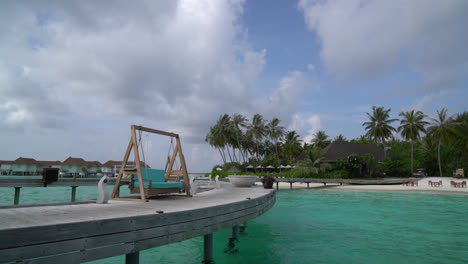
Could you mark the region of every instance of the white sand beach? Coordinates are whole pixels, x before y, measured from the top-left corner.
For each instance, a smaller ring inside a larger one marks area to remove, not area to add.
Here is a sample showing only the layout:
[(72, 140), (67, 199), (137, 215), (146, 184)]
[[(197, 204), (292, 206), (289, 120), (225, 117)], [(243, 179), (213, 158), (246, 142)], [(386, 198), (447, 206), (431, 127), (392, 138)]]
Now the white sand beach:
[[(468, 185), (468, 179), (459, 179), (444, 177), (429, 177), (418, 180), (418, 186), (392, 185), (344, 185), (340, 186), (339, 184), (328, 184), (325, 186), (321, 183), (310, 183), (309, 186), (310, 189), (319, 189), (342, 190), (364, 190), (387, 191), (421, 192), (442, 193), (453, 193), (468, 194), (468, 188), (456, 188), (451, 186), (450, 182), (453, 181), (458, 182), (467, 181)], [(307, 189), (307, 183), (295, 183), (292, 185), (293, 189)], [(290, 189), (290, 184), (286, 182), (279, 182), (279, 189)], [(431, 187), (428, 183), (429, 181), (436, 182), (442, 181), (442, 187)], [(276, 189), (276, 182), (274, 186)]]

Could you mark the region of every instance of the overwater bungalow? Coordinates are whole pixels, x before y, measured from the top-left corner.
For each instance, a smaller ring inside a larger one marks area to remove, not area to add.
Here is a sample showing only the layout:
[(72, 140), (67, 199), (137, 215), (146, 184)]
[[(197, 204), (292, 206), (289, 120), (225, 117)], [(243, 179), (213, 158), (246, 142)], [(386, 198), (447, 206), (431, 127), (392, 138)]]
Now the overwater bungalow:
[[(117, 161), (109, 160), (103, 164), (98, 161), (87, 161), (82, 158), (69, 157), (62, 162), (60, 161), (40, 161), (33, 158), (26, 158), (20, 157), (15, 160), (0, 160), (0, 175), (15, 175), (20, 176), (41, 175), (43, 168), (58, 168), (63, 175), (68, 176), (95, 176), (101, 173), (107, 176), (116, 176), (119, 172), (122, 161)], [(136, 164), (129, 162), (129, 167)], [(146, 167), (143, 161), (141, 166)]]

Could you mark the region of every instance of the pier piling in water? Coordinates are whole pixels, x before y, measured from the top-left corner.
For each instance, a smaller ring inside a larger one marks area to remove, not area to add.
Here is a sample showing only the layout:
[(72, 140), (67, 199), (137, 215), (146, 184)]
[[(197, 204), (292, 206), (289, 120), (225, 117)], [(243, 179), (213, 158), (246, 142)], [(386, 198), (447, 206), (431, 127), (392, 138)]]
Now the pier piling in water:
[(202, 263), (205, 264), (209, 264), (214, 263), (213, 256), (213, 233), (208, 234), (204, 235), (204, 255)]
[(76, 192), (77, 186), (72, 186), (71, 199), (71, 200), (73, 203), (76, 199)]
[(139, 264), (139, 251), (135, 252), (126, 254), (125, 258), (126, 264)]
[(232, 238), (234, 241), (238, 241), (239, 226), (237, 225), (236, 225), (232, 227), (231, 234)]
[(245, 222), (240, 226), (239, 231), (240, 229), (240, 233), (244, 233), (246, 228), (247, 228), (247, 222)]
[(14, 205), (18, 205), (19, 204), (20, 196), (20, 191), (21, 187), (15, 187), (14, 201)]

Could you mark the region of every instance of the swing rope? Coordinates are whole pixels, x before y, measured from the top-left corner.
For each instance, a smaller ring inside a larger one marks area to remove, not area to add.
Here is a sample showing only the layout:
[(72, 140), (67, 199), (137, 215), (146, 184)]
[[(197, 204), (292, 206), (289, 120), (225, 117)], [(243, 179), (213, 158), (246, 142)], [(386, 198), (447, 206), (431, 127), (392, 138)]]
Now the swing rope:
[[(142, 142), (142, 132), (143, 131), (139, 130), (139, 140), (137, 145), (141, 147), (141, 150), (144, 164), (145, 164), (146, 179), (148, 179), (148, 169), (147, 164), (145, 159), (144, 148)], [(141, 167), (141, 162), (140, 164), (140, 169)]]
[[(175, 149), (173, 139), (173, 137), (171, 137), (171, 141), (168, 152), (166, 165), (165, 168), (166, 173), (168, 169), (170, 169), (172, 172), (172, 168), (169, 168), (167, 167), (170, 165), (171, 157), (170, 153), (175, 153)], [(179, 168), (178, 170), (180, 170), (177, 159), (174, 157), (175, 160), (174, 161), (175, 165), (174, 163), (173, 166), (176, 165), (176, 168)]]
[(172, 146), (172, 136), (171, 138), (171, 142), (168, 150), (167, 159), (165, 166), (165, 167), (164, 171), (166, 172), (170, 162), (170, 154)]

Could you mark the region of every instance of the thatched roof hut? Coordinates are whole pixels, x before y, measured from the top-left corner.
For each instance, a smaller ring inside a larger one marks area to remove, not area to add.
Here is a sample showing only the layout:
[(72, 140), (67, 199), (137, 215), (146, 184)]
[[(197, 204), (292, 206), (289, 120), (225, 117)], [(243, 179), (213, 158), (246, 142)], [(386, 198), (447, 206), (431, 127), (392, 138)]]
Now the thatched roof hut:
[(343, 158), (347, 157), (352, 154), (362, 155), (367, 154), (372, 154), (376, 160), (382, 160), (385, 156), (384, 149), (374, 144), (359, 144), (338, 140), (332, 143), (324, 149), (321, 155), (324, 159), (321, 161), (324, 163), (335, 163), (339, 158)]

